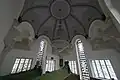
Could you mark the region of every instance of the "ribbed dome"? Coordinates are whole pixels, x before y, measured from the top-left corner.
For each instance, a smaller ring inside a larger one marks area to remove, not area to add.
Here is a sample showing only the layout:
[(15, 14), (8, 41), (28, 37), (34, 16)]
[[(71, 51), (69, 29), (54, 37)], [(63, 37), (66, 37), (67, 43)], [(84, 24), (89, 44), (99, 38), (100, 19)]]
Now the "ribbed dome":
[(62, 40), (71, 41), (74, 36), (78, 35), (82, 35), (86, 37), (87, 38), (88, 36), (90, 24), (95, 20), (98, 19), (104, 20), (105, 18), (105, 16), (102, 11), (97, 0), (26, 0), (25, 3), (24, 7), (19, 18), (20, 23), (21, 22), (26, 21), (32, 24), (35, 34), (35, 38), (37, 38), (41, 35), (45, 35), (49, 37), (52, 40)]

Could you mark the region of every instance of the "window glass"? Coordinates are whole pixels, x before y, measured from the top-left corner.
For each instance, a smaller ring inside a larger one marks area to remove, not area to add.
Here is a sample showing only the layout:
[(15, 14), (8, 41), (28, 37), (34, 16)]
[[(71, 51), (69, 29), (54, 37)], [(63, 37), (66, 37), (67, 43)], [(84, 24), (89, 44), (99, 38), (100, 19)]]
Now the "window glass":
[(110, 60), (92, 60), (92, 70), (94, 73), (94, 77), (99, 78), (109, 79), (114, 78), (116, 80), (118, 80), (112, 66)]
[(46, 67), (45, 71), (50, 71), (51, 72), (55, 70), (55, 61), (53, 60), (46, 60)]
[(95, 61), (97, 68), (99, 77), (102, 78), (104, 77), (102, 70), (100, 65), (99, 60), (95, 60)]
[(43, 41), (41, 41), (40, 44), (40, 52), (43, 52), (45, 42)]
[(81, 79), (85, 80), (89, 80), (89, 78), (90, 80), (89, 73), (87, 62), (86, 56), (84, 50), (83, 44), (81, 40), (77, 40), (76, 49), (77, 55), (78, 67), (79, 65), (78, 69), (79, 67), (79, 72)]
[(40, 61), (41, 61), (44, 51), (45, 45), (45, 41), (44, 40), (40, 42), (40, 46), (39, 50), (37, 54), (37, 60)]
[(81, 53), (85, 53), (84, 52), (83, 44), (82, 43), (78, 43), (78, 48)]
[(26, 59), (24, 64), (23, 69), (22, 71), (26, 71), (28, 66), (29, 59)]
[(77, 70), (76, 61), (69, 61), (69, 65), (70, 69), (72, 72), (73, 73), (77, 74)]
[(92, 63), (94, 71), (94, 75), (97, 77), (99, 77), (97, 71), (96, 64), (95, 66), (95, 62), (96, 61), (92, 60)]
[(108, 74), (107, 68), (105, 64), (104, 60), (100, 60), (101, 65), (103, 72), (104, 76), (106, 79), (110, 79), (109, 72)]
[(11, 73), (15, 73), (17, 70), (18, 64), (19, 66), (20, 59), (16, 59), (16, 61), (15, 62)]
[(110, 61), (109, 60), (105, 60), (109, 73), (112, 79), (113, 78), (117, 80), (117, 78), (112, 66)]
[(32, 62), (32, 59), (19, 58), (18, 57), (15, 61), (14, 65), (13, 66), (11, 74), (12, 73), (17, 73), (23, 71), (29, 70), (31, 66)]
[(27, 71), (28, 70), (31, 68), (32, 60), (29, 60)]

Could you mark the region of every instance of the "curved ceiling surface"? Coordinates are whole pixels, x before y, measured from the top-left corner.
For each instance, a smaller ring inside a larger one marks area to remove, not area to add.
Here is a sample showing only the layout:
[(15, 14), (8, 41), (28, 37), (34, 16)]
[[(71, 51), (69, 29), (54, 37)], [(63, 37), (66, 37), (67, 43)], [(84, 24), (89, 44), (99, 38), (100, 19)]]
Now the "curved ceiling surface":
[(86, 37), (87, 38), (88, 36), (90, 24), (95, 20), (98, 19), (104, 20), (105, 17), (101, 9), (97, 0), (26, 0), (25, 3), (24, 7), (18, 20), (21, 22), (26, 21), (27, 21), (32, 24), (35, 34), (35, 38), (37, 38), (42, 35), (46, 35), (47, 36), (52, 40), (62, 40), (71, 41), (74, 36), (78, 35), (82, 35)]

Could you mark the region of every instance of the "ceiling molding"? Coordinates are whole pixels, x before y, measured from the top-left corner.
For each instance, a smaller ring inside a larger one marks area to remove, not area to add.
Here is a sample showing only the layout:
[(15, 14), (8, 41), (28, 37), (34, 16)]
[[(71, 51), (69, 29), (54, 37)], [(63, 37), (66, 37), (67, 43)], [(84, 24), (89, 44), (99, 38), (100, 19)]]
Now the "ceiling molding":
[(69, 27), (68, 29), (67, 21), (65, 19), (64, 22), (68, 35), (68, 39), (70, 40)]
[(21, 15), (21, 17), (22, 17), (30, 11), (31, 11), (38, 8), (38, 9), (43, 8), (45, 9), (50, 7), (46, 5), (36, 5), (38, 6), (34, 6), (25, 10)]
[(55, 32), (57, 25), (58, 20), (56, 18), (54, 25), (52, 37), (52, 41), (54, 39), (55, 33)]
[(48, 19), (46, 19), (41, 23), (39, 28), (38, 29), (36, 34), (39, 34), (39, 32), (41, 28), (52, 16), (51, 15), (46, 18)]
[[(102, 20), (106, 19), (105, 16), (102, 11), (100, 7), (99, 9), (99, 4), (93, 4), (97, 2), (95, 0), (93, 3), (92, 5), (91, 2), (89, 2), (83, 3), (82, 0), (80, 1), (81, 3), (72, 4), (71, 0), (50, 0), (48, 4), (44, 5), (36, 5), (32, 6), (31, 4), (30, 8), (28, 8), (24, 7), (22, 13), (21, 11), (21, 15), (18, 20), (18, 21), (22, 22), (25, 21), (30, 22), (28, 23), (32, 24), (35, 34), (35, 38), (37, 39), (40, 37), (38, 36), (44, 35), (48, 36), (51, 40), (65, 40), (70, 42), (73, 37), (77, 35), (82, 35), (87, 38), (88, 38), (89, 31), (89, 27), (90, 27), (92, 22), (95, 20)], [(60, 26), (58, 21), (62, 21), (60, 25), (62, 26), (63, 32), (64, 35), (61, 34), (62, 32), (59, 33), (62, 35), (58, 36), (57, 37), (56, 33)], [(89, 12), (93, 14), (87, 14), (89, 16), (84, 18), (85, 11), (86, 13), (88, 13)], [(37, 14), (31, 11), (35, 10), (36, 9), (40, 9), (36, 11), (38, 11), (39, 12), (36, 12), (41, 14)], [(86, 8), (88, 10), (84, 11), (82, 8)], [(76, 9), (75, 6), (76, 7), (81, 10), (73, 10)], [(27, 5), (30, 5), (29, 0)], [(90, 20), (88, 20), (88, 19), (90, 15)], [(75, 34), (74, 33), (75, 30), (77, 30)], [(78, 25), (78, 27), (74, 27), (77, 25)], [(40, 12), (39, 10), (43, 9)], [(48, 9), (47, 11), (46, 13), (46, 9)], [(76, 13), (80, 13), (80, 15), (78, 14)], [(74, 1), (78, 2), (76, 0)], [(77, 14), (74, 14), (75, 13)], [(54, 19), (51, 19), (52, 18)], [(39, 20), (41, 21), (38, 21)], [(48, 26), (50, 27), (47, 27)], [(48, 33), (45, 33), (46, 32)]]
[(82, 3), (78, 3), (71, 6), (74, 7), (86, 7), (91, 8), (95, 10), (101, 15), (104, 13), (102, 12), (94, 6), (92, 5)]
[(87, 34), (87, 32), (86, 32), (84, 24), (74, 15), (72, 13), (69, 15), (73, 17), (73, 19), (75, 19), (80, 25), (80, 27), (81, 25), (83, 29), (85, 34)]

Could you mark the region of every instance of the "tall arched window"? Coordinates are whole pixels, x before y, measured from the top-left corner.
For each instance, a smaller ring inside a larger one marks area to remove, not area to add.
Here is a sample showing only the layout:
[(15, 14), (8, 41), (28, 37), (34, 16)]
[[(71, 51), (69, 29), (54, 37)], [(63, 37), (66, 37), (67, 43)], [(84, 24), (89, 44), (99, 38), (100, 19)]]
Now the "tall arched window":
[(83, 44), (81, 40), (79, 39), (77, 39), (75, 43), (76, 49), (77, 59), (79, 71), (80, 77), (80, 79), (85, 80), (89, 80), (90, 79), (89, 74), (87, 63), (87, 61), (84, 50)]
[(46, 44), (47, 44), (45, 40), (42, 40), (40, 43), (39, 52), (38, 50), (37, 57), (37, 61), (40, 61), (40, 65), (42, 65), (42, 62), (45, 49)]

